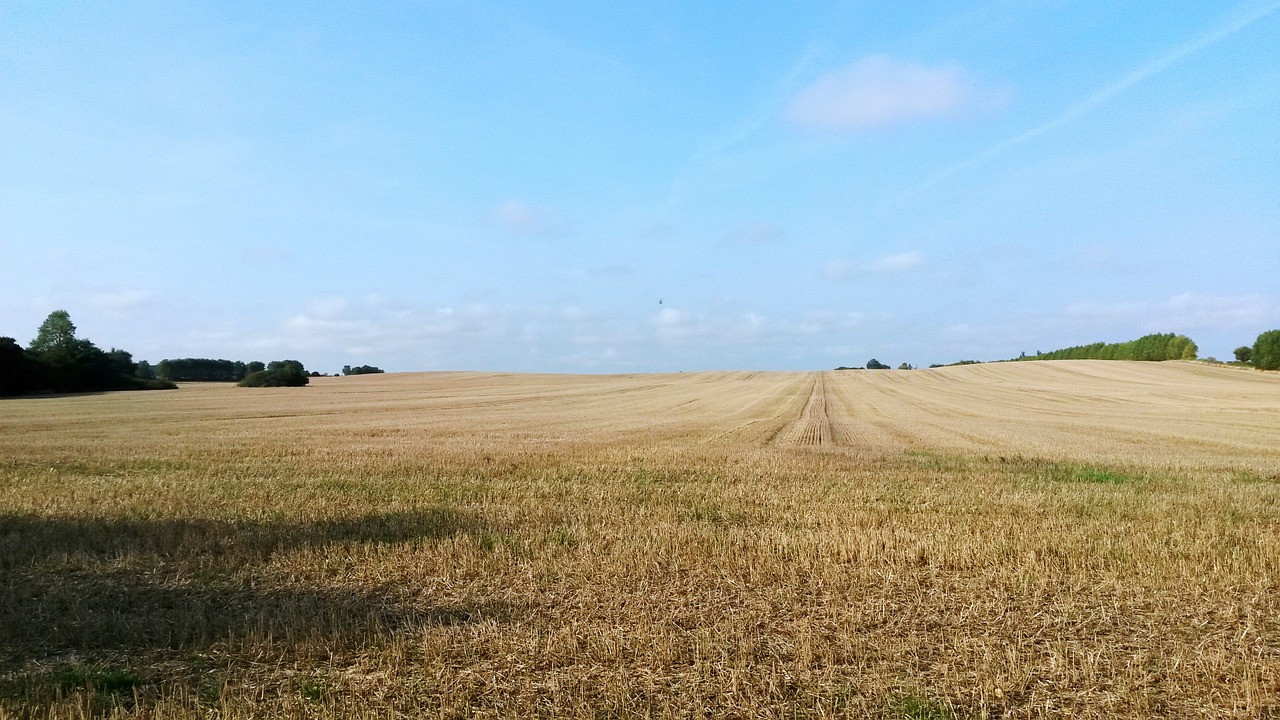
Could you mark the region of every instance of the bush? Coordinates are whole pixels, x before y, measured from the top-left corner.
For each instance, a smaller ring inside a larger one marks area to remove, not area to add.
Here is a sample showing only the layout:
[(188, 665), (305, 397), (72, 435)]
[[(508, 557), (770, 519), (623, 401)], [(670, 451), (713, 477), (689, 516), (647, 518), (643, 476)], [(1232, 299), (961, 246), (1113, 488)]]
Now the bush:
[(264, 370), (248, 374), (237, 384), (242, 387), (300, 387), (309, 384), (309, 378), (302, 364), (294, 360), (285, 360), (270, 362)]
[(1252, 347), (1248, 346), (1242, 346), (1234, 349), (1234, 355), (1237, 362), (1248, 364), (1250, 362), (1252, 354)]
[(365, 365), (354, 367), (348, 365), (343, 367), (342, 374), (348, 376), (352, 375), (371, 374), (380, 374), (385, 372), (383, 370), (375, 366)]
[(1270, 330), (1260, 334), (1257, 338), (1251, 352), (1251, 361), (1255, 367), (1264, 370), (1280, 370), (1280, 330)]

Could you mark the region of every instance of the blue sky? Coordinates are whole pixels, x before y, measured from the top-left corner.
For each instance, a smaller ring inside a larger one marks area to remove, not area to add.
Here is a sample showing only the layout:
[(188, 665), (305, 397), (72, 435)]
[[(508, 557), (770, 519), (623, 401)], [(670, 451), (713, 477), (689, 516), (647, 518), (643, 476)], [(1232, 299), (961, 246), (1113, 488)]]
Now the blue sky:
[(1280, 320), (1280, 2), (749, 2), (58, 3), (17, 1), (0, 4), (0, 333), (27, 343), (50, 310), (68, 309), (82, 336), (154, 362), (166, 357), (295, 358), (323, 372), (368, 362), (394, 371), (460, 369), (573, 372), (828, 368), (879, 359), (892, 365), (999, 359), (1081, 343), (1126, 340), (1151, 332), (1184, 332), (1220, 359)]

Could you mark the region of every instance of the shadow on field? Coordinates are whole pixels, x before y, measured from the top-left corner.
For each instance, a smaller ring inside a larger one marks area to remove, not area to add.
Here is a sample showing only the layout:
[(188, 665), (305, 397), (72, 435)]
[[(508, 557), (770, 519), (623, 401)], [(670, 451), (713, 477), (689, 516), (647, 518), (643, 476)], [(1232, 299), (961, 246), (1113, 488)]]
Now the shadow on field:
[[(357, 574), (359, 558), (369, 544), (411, 544), (479, 531), (473, 519), (451, 510), (434, 509), (313, 522), (239, 522), (215, 520), (86, 518), (69, 516), (0, 515), (0, 662), (9, 666), (67, 654), (88, 656), (199, 650), (215, 643), (242, 639), (289, 643), (320, 640), (325, 647), (356, 646), (409, 626), (458, 624), (507, 615), (507, 608), (487, 601), (466, 606), (433, 604), (402, 585), (376, 585), (342, 578)], [(298, 580), (283, 553), (321, 548), (321, 557), (310, 556), (300, 570), (307, 578)]]

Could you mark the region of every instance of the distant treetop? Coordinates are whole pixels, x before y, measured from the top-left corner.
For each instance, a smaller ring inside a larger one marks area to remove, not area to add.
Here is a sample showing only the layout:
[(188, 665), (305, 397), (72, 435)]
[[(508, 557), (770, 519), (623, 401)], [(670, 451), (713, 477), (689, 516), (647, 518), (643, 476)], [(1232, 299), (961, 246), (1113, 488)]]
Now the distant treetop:
[(309, 385), (309, 377), (302, 363), (295, 360), (283, 360), (269, 362), (265, 369), (245, 376), (237, 385), (244, 387), (297, 387)]
[(1129, 342), (1108, 344), (1100, 342), (1088, 345), (1076, 346), (1030, 356), (1021, 357), (1017, 360), (1048, 360), (1081, 359), (1143, 361), (1190, 360), (1197, 358), (1198, 346), (1185, 335), (1165, 334), (1151, 334)]
[(1271, 330), (1262, 333), (1258, 336), (1250, 353), (1250, 360), (1255, 367), (1265, 370), (1280, 370), (1280, 330)]
[(384, 373), (384, 370), (374, 366), (365, 365), (354, 367), (347, 365), (342, 368), (342, 374), (345, 376), (367, 374), (377, 374)]

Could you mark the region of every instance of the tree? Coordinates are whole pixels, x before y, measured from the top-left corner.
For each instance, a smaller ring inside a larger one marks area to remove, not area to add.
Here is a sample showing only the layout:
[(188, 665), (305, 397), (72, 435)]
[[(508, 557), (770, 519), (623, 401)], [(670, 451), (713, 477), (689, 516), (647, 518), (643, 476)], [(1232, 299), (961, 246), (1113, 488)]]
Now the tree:
[(28, 351), (37, 355), (42, 355), (62, 349), (69, 350), (76, 340), (75, 334), (76, 328), (72, 322), (67, 311), (63, 310), (55, 310), (49, 314), (38, 330), (36, 338), (28, 345)]
[(29, 358), (13, 337), (0, 337), (0, 396), (18, 395), (35, 391), (40, 389), (40, 369), (36, 363)]
[(136, 375), (137, 367), (127, 351), (113, 348), (106, 353), (87, 339), (76, 338), (74, 325), (65, 309), (51, 312), (42, 324), (27, 351), (23, 352), (11, 338), (0, 339), (0, 372), (9, 377), (0, 383), (0, 394), (16, 394), (40, 391), (69, 392), (145, 389), (169, 389), (177, 387), (169, 382), (142, 379)]
[(227, 382), (237, 382), (250, 373), (250, 366), (243, 362), (223, 359), (195, 358), (163, 359), (155, 370), (160, 377), (176, 381)]
[(890, 369), (890, 366), (882, 363), (873, 357), (872, 359), (868, 361), (866, 365), (866, 369), (871, 370)]
[(1148, 335), (1129, 342), (1108, 344), (1099, 342), (1088, 345), (1070, 347), (1046, 353), (1037, 352), (1037, 356), (1028, 359), (1048, 360), (1083, 359), (1145, 361), (1192, 360), (1197, 357), (1198, 347), (1192, 340), (1185, 336), (1169, 333)]
[(347, 365), (341, 370), (343, 375), (380, 374), (385, 372), (383, 370), (375, 366), (365, 365), (354, 367)]
[(904, 362), (897, 368), (900, 370), (911, 370), (916, 369), (908, 363)]
[(1251, 352), (1251, 361), (1254, 366), (1263, 370), (1280, 370), (1280, 330), (1272, 330), (1261, 333), (1257, 338)]
[(264, 370), (251, 373), (243, 378), (238, 384), (243, 387), (295, 387), (306, 386), (309, 382), (309, 378), (301, 362), (294, 360), (283, 360), (269, 362)]
[(113, 371), (123, 375), (132, 376), (136, 375), (137, 365), (133, 362), (131, 353), (117, 348), (112, 348), (106, 354)]
[(39, 328), (36, 337), (28, 346), (28, 353), (42, 368), (47, 389), (63, 392), (70, 392), (110, 388), (114, 383), (118, 358), (114, 359), (86, 339), (80, 339), (75, 336), (76, 329), (65, 309), (52, 311)]
[(1247, 364), (1250, 362), (1253, 348), (1250, 346), (1239, 346), (1234, 351), (1234, 355), (1237, 362)]

